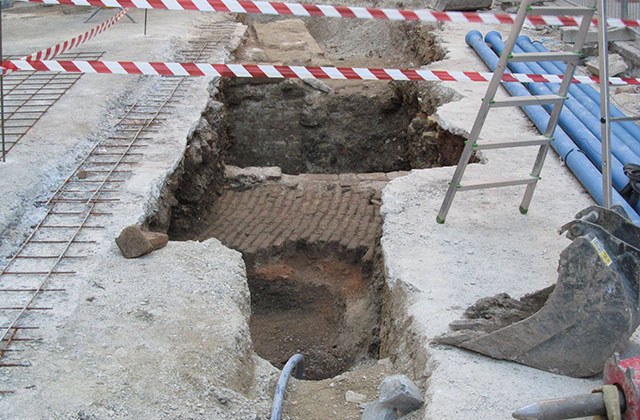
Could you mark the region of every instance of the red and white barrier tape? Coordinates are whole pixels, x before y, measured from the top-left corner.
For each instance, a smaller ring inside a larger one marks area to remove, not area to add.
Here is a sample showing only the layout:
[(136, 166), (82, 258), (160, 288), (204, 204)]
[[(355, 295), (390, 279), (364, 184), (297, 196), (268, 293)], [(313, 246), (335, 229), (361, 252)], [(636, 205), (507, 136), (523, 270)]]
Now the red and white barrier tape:
[[(21, 70), (78, 73), (125, 74), (175, 76), (213, 76), (243, 78), (274, 78), (278, 79), (289, 78), (309, 79), (372, 80), (457, 81), (488, 82), (494, 73), (486, 72), (467, 72), (431, 70), (356, 68), (336, 67), (287, 66), (262, 64), (256, 65), (229, 64), (143, 62), (113, 61), (54, 61), (40, 61), (8, 60), (0, 63), (1, 67), (14, 71)], [(560, 83), (563, 77), (559, 75), (546, 75), (505, 73), (501, 81), (529, 83), (533, 82)], [(609, 78), (612, 85), (640, 85), (640, 79), (630, 78)], [(582, 76), (574, 76), (572, 83), (599, 83), (598, 77)]]
[(77, 36), (71, 39), (32, 54), (22, 59), (27, 60), (48, 60), (71, 49), (87, 42), (94, 38), (98, 35), (111, 27), (121, 19), (128, 12), (129, 8), (124, 8), (122, 11), (101, 24), (84, 33)]
[[(96, 37), (98, 35), (111, 27), (121, 19), (127, 13), (129, 9), (125, 8), (121, 12), (88, 31), (71, 39), (42, 50), (21, 58), (21, 60), (27, 60), (31, 61), (36, 60), (49, 60), (69, 50), (85, 43)], [(3, 74), (13, 71), (5, 68), (2, 71)]]
[[(425, 9), (419, 10), (386, 9), (342, 6), (306, 4), (243, 0), (18, 0), (23, 1), (50, 4), (60, 4), (86, 6), (121, 7), (172, 10), (191, 10), (242, 13), (251, 13), (273, 15), (318, 16), (369, 19), (396, 20), (435, 22), (439, 21), (450, 22), (462, 22), (496, 24), (513, 24), (515, 20), (515, 14), (504, 14), (448, 11), (441, 12)], [(527, 16), (526, 23), (533, 25), (573, 26), (579, 25), (580, 18), (569, 16), (532, 16)], [(640, 20), (607, 18), (609, 26), (624, 27), (640, 27)], [(596, 25), (598, 20), (594, 19), (592, 24)]]

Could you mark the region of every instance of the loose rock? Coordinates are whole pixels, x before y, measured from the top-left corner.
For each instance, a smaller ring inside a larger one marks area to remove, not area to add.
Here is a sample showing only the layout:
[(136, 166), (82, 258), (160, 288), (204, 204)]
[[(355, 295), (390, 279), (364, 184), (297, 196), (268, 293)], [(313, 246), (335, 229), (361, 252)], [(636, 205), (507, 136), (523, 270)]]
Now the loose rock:
[[(621, 56), (617, 54), (609, 54), (608, 58), (609, 60), (609, 76), (611, 77), (616, 76), (626, 71), (628, 67)], [(587, 69), (594, 75), (599, 76), (599, 57), (595, 57), (586, 62)]]
[(397, 416), (396, 411), (392, 408), (386, 406), (380, 402), (378, 401), (366, 404), (365, 409), (362, 416), (362, 420), (396, 420)]
[(366, 402), (367, 398), (364, 394), (357, 393), (350, 390), (345, 392), (345, 398), (347, 402), (356, 403), (362, 403)]
[(123, 230), (116, 240), (116, 242), (122, 254), (126, 258), (136, 258), (147, 254), (156, 249), (160, 249), (166, 245), (168, 241), (168, 237), (165, 233), (151, 232), (143, 232), (137, 225), (130, 225)]
[(394, 375), (385, 378), (380, 386), (380, 396), (379, 401), (387, 407), (394, 408), (406, 414), (419, 408), (423, 405), (424, 401), (420, 391), (414, 383), (406, 375)]
[(156, 232), (142, 232), (145, 237), (151, 244), (154, 250), (160, 249), (167, 245), (168, 241), (168, 235), (164, 233)]

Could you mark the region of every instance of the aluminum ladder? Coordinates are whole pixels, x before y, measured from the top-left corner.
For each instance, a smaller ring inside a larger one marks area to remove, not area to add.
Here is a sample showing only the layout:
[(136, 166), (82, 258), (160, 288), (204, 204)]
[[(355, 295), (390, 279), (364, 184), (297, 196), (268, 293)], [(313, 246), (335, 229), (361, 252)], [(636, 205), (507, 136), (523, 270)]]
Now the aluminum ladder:
[[(581, 52), (595, 9), (591, 7), (530, 7), (531, 0), (522, 0), (520, 7), (504, 48), (490, 82), (469, 136), (464, 148), (436, 219), (438, 223), (444, 223), (456, 193), (460, 191), (520, 185), (527, 185), (520, 207), (520, 212), (526, 215), (553, 137), (554, 132)], [(504, 179), (477, 183), (461, 184), (462, 178), (473, 152), (479, 150), (519, 147), (540, 146), (530, 177), (519, 179)], [(512, 53), (527, 15), (578, 16), (582, 18), (573, 51), (565, 52), (523, 53)], [(546, 95), (511, 97), (507, 99), (493, 100), (509, 62), (539, 62), (541, 61), (561, 61), (568, 64), (557, 95)], [(478, 138), (490, 109), (499, 107), (537, 105), (554, 104), (544, 135), (526, 139), (488, 140), (479, 141)]]

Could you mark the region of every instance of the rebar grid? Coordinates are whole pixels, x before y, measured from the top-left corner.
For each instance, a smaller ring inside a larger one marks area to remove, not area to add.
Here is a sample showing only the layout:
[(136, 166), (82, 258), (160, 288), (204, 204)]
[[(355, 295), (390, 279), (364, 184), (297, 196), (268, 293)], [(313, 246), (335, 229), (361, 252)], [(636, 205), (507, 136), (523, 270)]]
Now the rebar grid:
[[(3, 76), (5, 118), (4, 116), (6, 145), (5, 156), (18, 142), (39, 120), (80, 78), (82, 74), (48, 73), (40, 73), (32, 71), (17, 71)], [(59, 54), (60, 59), (69, 60), (79, 59), (88, 60), (99, 60), (105, 52), (80, 52), (70, 53)], [(16, 56), (7, 56), (18, 60), (22, 55)]]
[[(142, 159), (144, 150), (154, 138), (153, 134), (171, 113), (171, 103), (179, 99), (191, 80), (181, 76), (170, 76), (161, 78), (159, 89), (131, 104), (115, 126), (115, 133), (97, 143), (44, 204), (48, 206), (48, 211), (15, 253), (8, 257), (8, 262), (0, 272), (0, 367), (21, 367), (31, 365), (15, 356), (24, 350), (16, 347), (22, 343), (37, 342), (41, 339), (26, 332), (39, 330), (32, 314), (46, 312), (54, 308), (40, 301), (52, 293), (63, 293), (67, 290), (59, 284), (59, 279), (75, 274), (74, 270), (67, 268), (71, 263), (87, 259), (88, 247), (96, 243), (86, 232), (105, 228), (102, 223), (94, 222), (94, 219), (112, 215), (105, 206), (112, 206), (120, 199), (115, 195), (132, 172), (132, 167)], [(193, 62), (208, 58), (219, 46), (220, 40), (199, 39), (199, 43), (190, 42), (190, 49), (179, 52), (180, 56)], [(46, 81), (50, 84), (55, 77), (48, 79), (36, 73), (28, 75), (11, 89), (28, 81)], [(220, 29), (229, 23), (199, 27), (205, 32)], [(13, 390), (0, 390), (0, 394), (11, 394)]]

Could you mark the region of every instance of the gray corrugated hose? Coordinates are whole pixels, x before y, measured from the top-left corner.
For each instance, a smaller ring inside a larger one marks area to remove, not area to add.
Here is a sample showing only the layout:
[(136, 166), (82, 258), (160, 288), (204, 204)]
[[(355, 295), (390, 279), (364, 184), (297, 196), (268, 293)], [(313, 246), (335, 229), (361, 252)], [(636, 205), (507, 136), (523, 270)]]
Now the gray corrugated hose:
[(295, 368), (294, 378), (298, 379), (302, 379), (304, 371), (304, 357), (300, 354), (294, 354), (287, 362), (283, 368), (276, 387), (270, 420), (280, 420), (281, 416), (282, 405), (287, 384), (292, 371)]

